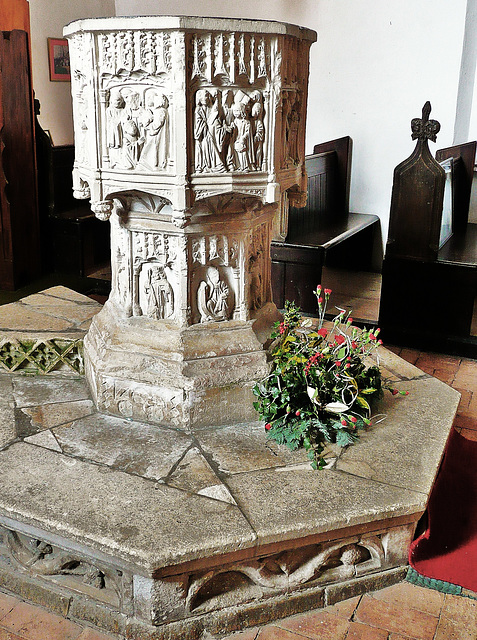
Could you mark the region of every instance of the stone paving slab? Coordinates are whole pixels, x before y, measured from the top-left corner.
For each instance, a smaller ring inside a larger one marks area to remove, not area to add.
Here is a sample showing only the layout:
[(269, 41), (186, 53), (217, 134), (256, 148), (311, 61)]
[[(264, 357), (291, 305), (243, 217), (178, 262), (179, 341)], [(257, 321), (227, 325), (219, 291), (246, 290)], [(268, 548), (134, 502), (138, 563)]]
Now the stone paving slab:
[(16, 302), (0, 306), (0, 337), (29, 337), (33, 334), (38, 337), (65, 337), (77, 339), (84, 336), (89, 326), (89, 321), (103, 306), (88, 297), (61, 286), (57, 286), (26, 297)]
[[(422, 514), (458, 402), (458, 393), (429, 376), (397, 384), (411, 391), (408, 397), (389, 398), (381, 405), (388, 418), (365, 433), (359, 443), (339, 453), (335, 468), (314, 473), (302, 452), (294, 453), (267, 440), (261, 424), (247, 424), (190, 434), (93, 412), (83, 417), (77, 411), (92, 411), (87, 388), (82, 379), (13, 378), (12, 396), (22, 414), (23, 432), (17, 429), (16, 436), (26, 438), (25, 444), (17, 443), (0, 453), (0, 512), (7, 516), (20, 504), (31, 522), (41, 523), (66, 536), (72, 535), (83, 543), (115, 555), (119, 544), (125, 557), (129, 552), (143, 570), (197, 559), (208, 553), (220, 553), (300, 537), (406, 515), (414, 522)], [(206, 531), (222, 528), (223, 509), (235, 504), (232, 530), (225, 528), (223, 542), (210, 540)], [(139, 517), (132, 540), (117, 539), (108, 524), (130, 522)], [(193, 501), (198, 537), (191, 543), (189, 532), (193, 509), (183, 521), (180, 515), (184, 499)], [(146, 486), (153, 493), (153, 510), (147, 515), (149, 532), (142, 531), (150, 501), (141, 505)], [(218, 522), (201, 524), (208, 505), (218, 508)], [(110, 537), (100, 536), (106, 512)], [(161, 541), (160, 550), (155, 547), (153, 530)], [(69, 412), (65, 407), (67, 398), (72, 403)], [(30, 419), (30, 432), (23, 423)], [(60, 427), (54, 424), (71, 419)]]
[(79, 377), (71, 379), (59, 378), (49, 378), (38, 376), (33, 377), (13, 376), (13, 390), (15, 401), (15, 406), (19, 408), (30, 407), (37, 407), (40, 405), (57, 404), (62, 404), (65, 402), (74, 402), (80, 400), (90, 400), (91, 398), (89, 390), (84, 377)]
[(444, 445), (459, 404), (459, 393), (438, 380), (426, 377), (418, 380), (403, 381), (395, 384), (396, 388), (409, 391), (409, 396), (392, 396), (386, 392), (380, 407), (384, 419), (362, 435), (358, 446), (349, 447), (342, 454), (336, 464), (336, 469), (353, 475), (371, 479), (375, 481), (420, 492), (427, 496), (430, 491), (441, 459)]
[(308, 467), (304, 469), (282, 467), (233, 476), (226, 481), (233, 496), (244, 511), (245, 515), (257, 534), (260, 545), (326, 532), (330, 532), (344, 528), (423, 512), (427, 499), (427, 494), (412, 491), (333, 470), (315, 472)]
[(53, 429), (53, 433), (65, 454), (78, 458), (90, 460), (136, 475), (156, 480), (160, 480), (168, 474), (172, 468), (184, 455), (192, 443), (191, 437), (173, 430), (96, 413), (67, 425)]
[(256, 536), (239, 509), (231, 504), (190, 493), (99, 465), (86, 462), (26, 443), (15, 443), (8, 449), (0, 452), (0, 520), (7, 518), (36, 527), (83, 545), (95, 552), (115, 559), (118, 564), (134, 565), (135, 569), (149, 574), (159, 567), (190, 560), (204, 554), (210, 555), (231, 552), (254, 543)]

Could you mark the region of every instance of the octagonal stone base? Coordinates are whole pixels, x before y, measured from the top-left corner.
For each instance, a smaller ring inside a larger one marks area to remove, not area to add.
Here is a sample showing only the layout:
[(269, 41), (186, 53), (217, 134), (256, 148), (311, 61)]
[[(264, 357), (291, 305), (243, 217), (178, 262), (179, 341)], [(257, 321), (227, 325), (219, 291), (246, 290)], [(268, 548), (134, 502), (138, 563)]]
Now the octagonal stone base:
[[(132, 640), (202, 640), (336, 602), (404, 579), (408, 546), (425, 508), (457, 408), (460, 394), (381, 347), (381, 366), (397, 388), (410, 391), (409, 397), (385, 397), (378, 410), (387, 418), (367, 431), (353, 447), (327, 450), (328, 469), (312, 472), (305, 455), (267, 441), (262, 425), (257, 422), (199, 429), (193, 432), (98, 413), (84, 378), (62, 372), (35, 377), (6, 373), (0, 374), (2, 428), (0, 432), (0, 588), (47, 607), (71, 619), (84, 621)], [(107, 307), (97, 321), (108, 321)]]
[(268, 373), (267, 358), (261, 339), (269, 333), (271, 323), (280, 316), (273, 303), (266, 305), (254, 321), (211, 322), (180, 329), (172, 324), (143, 318), (125, 318), (109, 301), (94, 319), (85, 341), (86, 372), (98, 410), (112, 414), (187, 430), (256, 420), (257, 416), (252, 404), (252, 386)]

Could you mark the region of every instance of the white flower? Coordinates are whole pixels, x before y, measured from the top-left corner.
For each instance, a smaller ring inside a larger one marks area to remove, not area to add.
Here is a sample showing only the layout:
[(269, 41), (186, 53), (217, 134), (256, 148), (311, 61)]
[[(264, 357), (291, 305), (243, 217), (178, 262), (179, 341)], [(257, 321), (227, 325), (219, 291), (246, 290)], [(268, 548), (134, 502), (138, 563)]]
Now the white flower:
[(339, 402), (332, 402), (325, 405), (324, 409), (329, 412), (338, 414), (347, 411), (349, 408), (349, 406), (343, 403)]

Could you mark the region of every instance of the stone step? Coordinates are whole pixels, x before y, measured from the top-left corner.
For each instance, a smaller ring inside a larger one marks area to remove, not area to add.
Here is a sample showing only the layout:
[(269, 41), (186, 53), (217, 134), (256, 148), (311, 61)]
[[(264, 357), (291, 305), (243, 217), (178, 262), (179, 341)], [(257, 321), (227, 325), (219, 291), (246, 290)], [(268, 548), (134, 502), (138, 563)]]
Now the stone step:
[(10, 373), (29, 374), (78, 375), (83, 373), (83, 339), (95, 314), (103, 307), (90, 298), (62, 286), (55, 286), (12, 303), (0, 306), (0, 369)]
[(381, 366), (397, 388), (410, 391), (409, 397), (385, 397), (379, 411), (387, 418), (370, 429), (351, 448), (330, 450), (327, 470), (312, 472), (304, 455), (266, 441), (262, 425), (255, 423), (200, 429), (195, 434), (97, 413), (83, 377), (0, 375), (1, 400), (0, 459), (0, 586), (39, 603), (110, 632), (127, 634), (129, 638), (197, 640), (203, 632), (225, 633), (328, 604), (402, 580), (407, 562), (407, 548), (427, 501), (460, 398), (457, 392), (381, 347)]

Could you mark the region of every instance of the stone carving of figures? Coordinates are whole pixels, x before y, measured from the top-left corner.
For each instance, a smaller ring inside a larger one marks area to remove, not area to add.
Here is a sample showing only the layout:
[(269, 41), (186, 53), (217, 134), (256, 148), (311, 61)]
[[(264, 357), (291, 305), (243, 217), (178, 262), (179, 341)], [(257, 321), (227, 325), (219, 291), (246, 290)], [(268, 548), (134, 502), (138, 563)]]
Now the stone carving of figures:
[(149, 92), (146, 101), (146, 108), (143, 122), (144, 130), (144, 144), (140, 159), (141, 166), (148, 170), (166, 169), (167, 162), (169, 155), (169, 118), (168, 109), (169, 103), (167, 97), (163, 94), (158, 94), (154, 92)]
[(229, 290), (226, 283), (220, 279), (220, 274), (217, 267), (209, 266), (206, 275), (206, 280), (200, 283), (197, 294), (197, 301), (200, 318), (201, 323), (212, 321), (222, 321), (227, 319), (228, 315), (228, 300)]
[(262, 170), (263, 158), (263, 149), (265, 134), (265, 130), (263, 122), (263, 108), (261, 102), (256, 102), (252, 108), (253, 136), (254, 152), (255, 166), (258, 171)]
[(142, 107), (139, 93), (132, 91), (126, 98), (126, 106), (124, 110), (123, 127), (124, 142), (123, 149), (123, 158), (124, 168), (135, 168), (139, 160), (144, 142), (144, 122), (146, 114), (145, 109)]
[(106, 112), (107, 118), (107, 143), (109, 151), (110, 164), (112, 168), (116, 167), (120, 162), (120, 153), (123, 143), (123, 136), (122, 121), (124, 113), (125, 102), (121, 94), (117, 91), (111, 93), (110, 102)]
[(297, 94), (294, 94), (291, 103), (290, 109), (287, 118), (286, 136), (287, 142), (287, 160), (295, 164), (299, 163), (298, 137), (300, 122), (300, 105)]
[(226, 166), (228, 171), (232, 171), (234, 168), (234, 155), (232, 142), (232, 138), (234, 118), (233, 109), (232, 109), (234, 97), (232, 90), (228, 90), (225, 95), (225, 99), (223, 100), (224, 120), (225, 127), (224, 147), (226, 151), (225, 158)]
[(196, 97), (197, 103), (194, 116), (195, 161), (195, 170), (198, 172), (225, 172), (225, 167), (222, 158), (223, 147), (225, 132), (220, 118), (217, 103), (213, 101), (210, 92), (206, 90), (199, 90)]
[(235, 119), (233, 124), (235, 131), (233, 146), (235, 155), (235, 168), (240, 171), (250, 171), (254, 169), (253, 154), (254, 156), (253, 135), (251, 121), (249, 120), (245, 104), (241, 102), (235, 102), (232, 108)]
[(174, 296), (172, 287), (168, 281), (164, 266), (158, 265), (151, 267), (148, 273), (148, 278), (145, 290), (147, 297), (147, 316), (154, 319), (164, 319), (171, 318), (174, 313)]
[(256, 310), (261, 308), (263, 303), (262, 300), (262, 283), (261, 264), (260, 253), (251, 257), (249, 263), (250, 285), (250, 310)]

